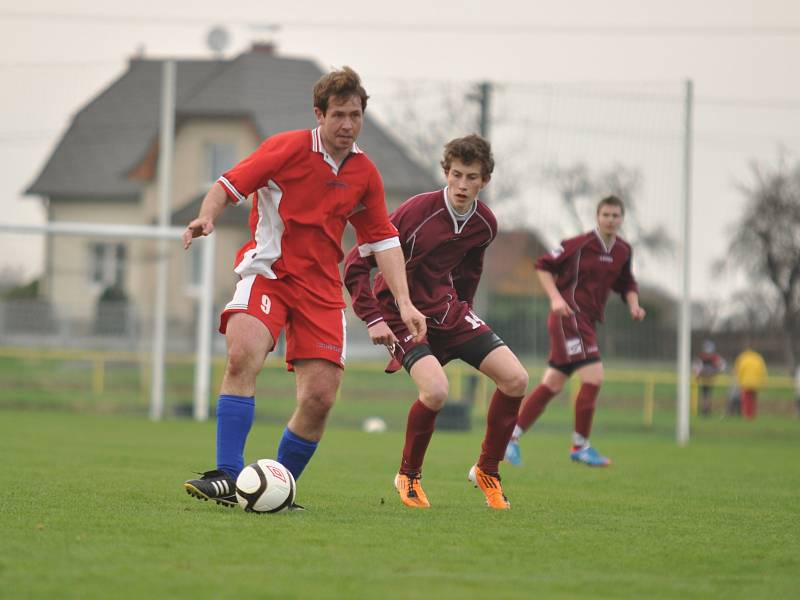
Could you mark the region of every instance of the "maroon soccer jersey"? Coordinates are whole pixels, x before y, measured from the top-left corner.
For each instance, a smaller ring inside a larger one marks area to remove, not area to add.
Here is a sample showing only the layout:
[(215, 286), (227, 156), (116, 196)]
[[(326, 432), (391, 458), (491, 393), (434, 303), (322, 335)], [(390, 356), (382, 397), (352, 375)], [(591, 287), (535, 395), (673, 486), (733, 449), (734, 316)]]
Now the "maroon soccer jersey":
[(598, 232), (594, 230), (573, 238), (562, 241), (560, 246), (537, 260), (535, 269), (550, 272), (554, 276), (557, 288), (564, 299), (574, 311), (582, 313), (593, 321), (603, 321), (605, 304), (610, 290), (617, 292), (624, 298), (626, 293), (638, 290), (631, 268), (632, 251), (630, 245), (620, 237), (616, 238), (610, 247), (606, 247)]
[(388, 219), (382, 182), (376, 167), (355, 143), (349, 155), (338, 165), (326, 151), (318, 129), (280, 133), (265, 140), (257, 150), (218, 179), (234, 204), (239, 204), (252, 194), (253, 203), (250, 215), (251, 240), (240, 249), (236, 259), (235, 272), (241, 276), (258, 275), (271, 279), (287, 278), (330, 308), (344, 308), (338, 262), (342, 260), (341, 240), (347, 221), (354, 225), (363, 255), (398, 246), (397, 232)]
[[(413, 305), (436, 324), (443, 323), (453, 304), (462, 301), (471, 305), (481, 274), (485, 249), (495, 238), (497, 230), (496, 220), (491, 210), (480, 201), (476, 201), (470, 212), (460, 221), (446, 199), (446, 189), (417, 195), (407, 200), (389, 216), (398, 231), (405, 257), (408, 284)], [(381, 274), (376, 275), (373, 289), (369, 282), (369, 270), (375, 266), (374, 259), (361, 257), (356, 247), (346, 256), (345, 283), (353, 300), (354, 311), (368, 326), (383, 319), (382, 309), (388, 313), (397, 312), (394, 300)]]

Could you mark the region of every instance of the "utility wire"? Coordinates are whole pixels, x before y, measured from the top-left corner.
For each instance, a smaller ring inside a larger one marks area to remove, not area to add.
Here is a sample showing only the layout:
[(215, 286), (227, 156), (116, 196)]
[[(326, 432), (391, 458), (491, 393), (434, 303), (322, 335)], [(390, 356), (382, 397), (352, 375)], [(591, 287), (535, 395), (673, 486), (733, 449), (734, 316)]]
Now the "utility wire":
[(333, 35), (343, 30), (372, 32), (376, 31), (427, 34), (450, 34), (459, 35), (464, 33), (509, 34), (627, 36), (710, 36), (737, 37), (746, 36), (791, 37), (800, 35), (800, 25), (783, 24), (779, 25), (724, 24), (716, 25), (658, 25), (654, 24), (628, 25), (609, 24), (605, 25), (474, 23), (447, 24), (439, 23), (402, 23), (386, 21), (340, 22), (302, 20), (279, 20), (267, 23), (255, 21), (251, 18), (224, 16), (205, 17), (179, 16), (174, 17), (77, 13), (21, 11), (6, 10), (0, 12), (2, 18), (59, 22), (72, 22), (118, 24), (128, 26), (135, 24), (181, 26), (191, 26), (217, 24), (248, 27), (258, 30), (278, 31), (284, 29), (329, 30)]

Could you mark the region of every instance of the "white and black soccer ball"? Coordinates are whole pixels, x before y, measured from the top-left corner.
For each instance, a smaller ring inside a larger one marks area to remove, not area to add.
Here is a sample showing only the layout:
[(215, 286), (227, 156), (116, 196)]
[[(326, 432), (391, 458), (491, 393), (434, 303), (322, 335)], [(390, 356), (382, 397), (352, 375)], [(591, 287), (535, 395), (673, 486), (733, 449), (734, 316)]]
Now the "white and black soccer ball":
[(387, 424), (382, 418), (378, 417), (370, 417), (365, 419), (362, 425), (363, 432), (371, 433), (384, 433), (387, 429)]
[(240, 506), (247, 512), (268, 513), (276, 513), (288, 509), (294, 502), (296, 491), (295, 481), (291, 473), (279, 462), (269, 459), (261, 459), (243, 468), (237, 479), (235, 494)]

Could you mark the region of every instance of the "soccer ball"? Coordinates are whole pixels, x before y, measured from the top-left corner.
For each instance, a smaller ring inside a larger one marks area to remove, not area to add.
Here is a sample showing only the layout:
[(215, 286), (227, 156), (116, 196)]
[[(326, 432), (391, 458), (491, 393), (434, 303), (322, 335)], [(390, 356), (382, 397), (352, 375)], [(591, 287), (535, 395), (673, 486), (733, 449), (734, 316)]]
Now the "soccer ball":
[(281, 464), (275, 460), (261, 459), (243, 468), (237, 479), (235, 494), (240, 506), (247, 512), (268, 513), (280, 512), (287, 509), (293, 504), (296, 492), (295, 481), (291, 473)]
[(382, 418), (378, 417), (370, 417), (365, 419), (362, 426), (363, 430), (368, 433), (381, 433), (387, 431), (387, 424)]

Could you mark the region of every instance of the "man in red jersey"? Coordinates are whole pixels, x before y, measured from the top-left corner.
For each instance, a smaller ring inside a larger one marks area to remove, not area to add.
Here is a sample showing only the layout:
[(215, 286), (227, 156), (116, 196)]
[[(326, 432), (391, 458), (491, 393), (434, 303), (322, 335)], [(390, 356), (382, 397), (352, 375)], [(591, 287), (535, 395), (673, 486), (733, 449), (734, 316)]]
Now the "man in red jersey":
[(340, 245), (346, 222), (353, 224), (362, 253), (374, 256), (398, 302), (399, 315), (413, 338), (423, 338), (426, 328), (425, 320), (409, 299), (402, 254), (396, 230), (388, 219), (382, 182), (376, 167), (356, 144), (368, 98), (358, 76), (349, 66), (321, 77), (313, 89), (314, 107), (318, 128), (280, 133), (265, 140), (255, 152), (221, 176), (204, 198), (198, 218), (189, 223), (183, 238), (186, 249), (194, 237), (211, 234), (216, 220), (228, 203), (238, 205), (251, 196), (250, 226), (252, 238), (238, 251), (234, 270), (240, 277), (233, 297), (221, 315), (220, 332), (226, 335), (228, 358), (217, 408), (217, 468), (183, 484), (188, 494), (228, 506), (236, 505), (235, 481), (244, 464), (243, 450), (253, 419), (256, 378), (282, 329), (286, 328), (288, 367), (296, 374), (297, 406), (278, 445), (277, 458), (297, 480), (315, 451), (339, 386), (345, 359), (345, 306), (338, 266), (343, 256)]
[(519, 437), (536, 421), (552, 398), (560, 392), (568, 378), (576, 372), (582, 384), (576, 400), (574, 429), (570, 459), (591, 466), (608, 466), (612, 461), (596, 452), (589, 441), (596, 400), (603, 378), (603, 370), (596, 338), (595, 323), (603, 321), (605, 304), (610, 290), (617, 292), (627, 304), (632, 318), (637, 322), (645, 318), (645, 310), (639, 306), (637, 285), (631, 270), (631, 246), (617, 235), (624, 218), (624, 203), (613, 195), (601, 200), (597, 207), (597, 229), (564, 241), (557, 249), (539, 258), (536, 264), (537, 274), (550, 300), (551, 310), (548, 320), (550, 343), (549, 365), (540, 383), (522, 404), (515, 429), (506, 451), (506, 459), (513, 464), (521, 464)]
[(386, 345), (393, 355), (386, 372), (398, 371), (401, 365), (408, 371), (418, 388), (419, 396), (409, 411), (405, 441), (400, 468), (394, 482), (403, 504), (417, 508), (429, 508), (430, 504), (420, 484), (423, 459), (434, 430), (436, 418), (448, 396), (448, 381), (442, 365), (457, 357), (489, 376), (498, 384), (488, 411), (486, 432), (478, 462), (469, 470), (468, 479), (483, 491), (488, 507), (507, 510), (511, 506), (502, 490), (498, 468), (516, 420), (517, 411), (528, 384), (527, 373), (512, 352), (473, 310), (472, 304), (482, 270), (484, 252), (496, 236), (497, 226), (493, 212), (476, 197), (489, 181), (494, 164), (489, 143), (478, 135), (451, 140), (445, 147), (441, 165), (448, 181), (445, 189), (413, 196), (391, 214), (392, 223), (397, 227), (406, 262), (406, 271), (413, 302), (428, 319), (427, 337), (414, 338), (402, 318), (397, 299), (382, 272), (375, 277), (374, 287), (370, 287), (370, 271), (377, 264), (359, 248), (354, 248), (347, 254), (344, 280), (353, 300), (354, 311), (365, 323), (374, 344)]

